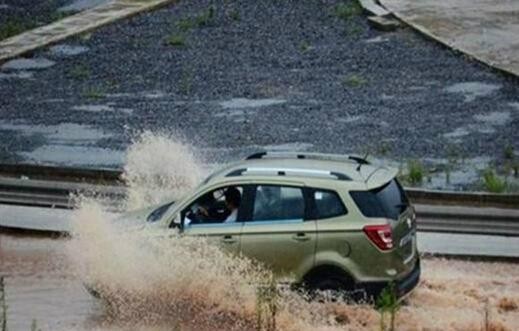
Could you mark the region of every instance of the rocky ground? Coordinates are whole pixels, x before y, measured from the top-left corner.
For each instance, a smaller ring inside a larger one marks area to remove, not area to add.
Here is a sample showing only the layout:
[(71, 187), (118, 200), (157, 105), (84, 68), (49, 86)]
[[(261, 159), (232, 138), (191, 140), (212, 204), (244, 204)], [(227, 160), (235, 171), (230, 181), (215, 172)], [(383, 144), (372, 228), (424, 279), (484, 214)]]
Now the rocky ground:
[[(73, 0), (0, 0), (0, 40), (22, 32), (28, 29), (47, 24), (55, 20), (72, 13), (73, 8), (68, 6), (72, 4)], [(94, 0), (80, 0), (83, 1), (96, 1)]]
[(438, 45), (405, 28), (391, 33), (375, 31), (350, 1), (209, 1), (182, 2), (102, 28), (92, 34), (71, 39), (60, 45), (37, 52), (30, 59), (5, 63), (0, 72), (0, 161), (58, 163), (89, 166), (118, 166), (122, 161), (122, 152), (138, 131), (174, 132), (217, 159), (228, 159), (258, 148), (366, 153), (394, 160), (414, 158), (439, 163), (453, 158), (466, 160), (471, 169), (502, 158), (505, 149), (519, 151), (519, 83)]

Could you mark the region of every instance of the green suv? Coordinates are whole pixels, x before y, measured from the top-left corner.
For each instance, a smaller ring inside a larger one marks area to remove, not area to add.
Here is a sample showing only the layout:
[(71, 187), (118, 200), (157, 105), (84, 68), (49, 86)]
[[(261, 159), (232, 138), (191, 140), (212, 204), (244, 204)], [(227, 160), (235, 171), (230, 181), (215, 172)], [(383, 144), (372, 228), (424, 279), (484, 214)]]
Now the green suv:
[(303, 284), (313, 289), (336, 289), (361, 292), (375, 298), (390, 282), (394, 285), (399, 296), (406, 294), (417, 285), (420, 275), (420, 264), (416, 241), (416, 218), (414, 210), (396, 178), (397, 170), (373, 165), (360, 157), (324, 154), (268, 153), (262, 152), (251, 155), (244, 160), (226, 167), (212, 174), (189, 196), (180, 201), (160, 206), (146, 215), (148, 221), (167, 228), (178, 227), (184, 235), (205, 236), (230, 252), (247, 256), (258, 261), (272, 269), (276, 275), (295, 284)]

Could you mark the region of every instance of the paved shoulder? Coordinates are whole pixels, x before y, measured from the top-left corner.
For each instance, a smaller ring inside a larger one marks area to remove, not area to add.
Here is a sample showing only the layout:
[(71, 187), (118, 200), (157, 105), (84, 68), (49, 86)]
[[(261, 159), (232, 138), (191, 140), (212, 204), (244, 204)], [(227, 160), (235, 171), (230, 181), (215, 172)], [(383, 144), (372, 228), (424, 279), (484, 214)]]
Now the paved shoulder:
[(85, 32), (129, 16), (161, 6), (173, 0), (115, 0), (88, 10), (83, 11), (78, 14), (68, 17), (48, 25), (31, 30), (4, 40), (0, 42), (0, 62), (10, 59), (36, 49), (62, 40), (71, 36)]
[(519, 30), (519, 1), (499, 0), (460, 0), (456, 1), (444, 0), (380, 0), (380, 3), (402, 20), (426, 35), (454, 49), (458, 50), (491, 66), (514, 75), (519, 76)]

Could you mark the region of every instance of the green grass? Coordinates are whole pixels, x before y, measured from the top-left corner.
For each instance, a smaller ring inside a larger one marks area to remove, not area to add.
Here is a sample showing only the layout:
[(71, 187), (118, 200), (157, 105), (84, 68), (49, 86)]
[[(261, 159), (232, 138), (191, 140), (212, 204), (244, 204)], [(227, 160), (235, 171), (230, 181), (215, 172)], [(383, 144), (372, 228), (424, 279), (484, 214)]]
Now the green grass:
[(82, 94), (83, 97), (91, 99), (99, 99), (104, 98), (104, 90), (103, 90), (99, 87), (92, 87), (85, 89)]
[(191, 93), (193, 84), (193, 75), (191, 71), (186, 69), (182, 73), (182, 74), (180, 78), (179, 87), (180, 91), (182, 94), (187, 95)]
[(182, 47), (186, 45), (185, 36), (181, 34), (172, 34), (167, 37), (166, 42), (167, 45), (177, 47)]
[(515, 155), (514, 151), (514, 147), (511, 145), (507, 145), (504, 149), (503, 155), (506, 160), (513, 160)]
[(215, 9), (212, 5), (209, 8), (200, 14), (194, 17), (190, 17), (182, 19), (177, 22), (177, 26), (180, 30), (185, 31), (192, 30), (190, 29), (204, 27), (209, 25), (213, 19), (215, 14)]
[(0, 40), (6, 39), (13, 36), (17, 35), (25, 31), (34, 27), (35, 23), (18, 20), (11, 19), (10, 21), (9, 19), (4, 22), (0, 23)]
[(414, 185), (418, 185), (422, 183), (426, 173), (425, 167), (423, 165), (419, 160), (410, 160), (407, 165), (408, 169), (407, 180), (410, 184)]
[(351, 1), (347, 3), (341, 3), (335, 6), (335, 16), (336, 16), (341, 19), (347, 21), (356, 16), (360, 15), (362, 12), (362, 8), (358, 2), (354, 0)]
[(229, 17), (234, 21), (240, 21), (240, 14), (238, 10), (236, 9), (234, 9), (229, 12)]
[(483, 175), (483, 184), (486, 191), (493, 193), (501, 193), (505, 192), (507, 188), (507, 184), (506, 181), (500, 178), (496, 174), (494, 170), (490, 168), (488, 168), (484, 170)]
[(344, 87), (350, 87), (355, 88), (360, 87), (366, 84), (367, 80), (361, 76), (357, 74), (353, 74), (348, 76), (344, 77), (342, 83)]
[(299, 46), (300, 51), (303, 52), (307, 52), (311, 47), (311, 45), (306, 41), (302, 41)]
[(78, 80), (84, 80), (89, 78), (91, 74), (89, 68), (84, 64), (78, 64), (73, 67), (67, 72), (67, 76), (70, 78)]
[[(383, 289), (376, 301), (376, 307), (380, 314), (380, 331), (395, 331), (396, 329), (395, 325), (396, 317), (397, 313), (400, 308), (400, 303), (396, 294), (395, 288), (393, 283)], [(389, 325), (387, 325), (386, 318), (389, 314)]]

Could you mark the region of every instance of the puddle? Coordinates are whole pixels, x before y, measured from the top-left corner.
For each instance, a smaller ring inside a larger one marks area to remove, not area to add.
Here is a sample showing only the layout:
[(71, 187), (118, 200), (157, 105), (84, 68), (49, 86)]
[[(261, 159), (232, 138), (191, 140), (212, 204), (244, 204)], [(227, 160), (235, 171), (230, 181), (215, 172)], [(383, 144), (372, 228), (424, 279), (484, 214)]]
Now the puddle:
[(495, 126), (499, 126), (506, 125), (511, 119), (511, 114), (508, 112), (490, 112), (492, 113), (484, 114), (479, 114), (474, 116), (474, 119), (485, 123), (489, 125)]
[(516, 110), (519, 111), (519, 102), (511, 102), (509, 103), (507, 104)]
[(467, 129), (463, 128), (457, 128), (457, 129), (451, 132), (445, 133), (443, 136), (446, 138), (457, 138), (466, 136), (470, 134), (470, 133)]
[(102, 131), (89, 126), (82, 125), (71, 123), (65, 123), (57, 125), (46, 126), (42, 125), (10, 124), (11, 123), (0, 122), (0, 129), (5, 130), (19, 131), (22, 135), (29, 135), (40, 134), (44, 136), (49, 143), (54, 144), (59, 144), (76, 145), (81, 144), (94, 143), (101, 139), (111, 137), (111, 134), (107, 134)]
[(63, 164), (81, 166), (89, 165), (102, 166), (108, 166), (119, 165), (123, 163), (125, 155), (123, 151), (97, 147), (60, 145), (47, 145), (38, 148), (31, 152), (27, 152), (19, 153), (24, 157), (37, 163), (48, 163)]
[(343, 117), (337, 118), (336, 121), (342, 123), (349, 123), (356, 122), (364, 118), (363, 116), (357, 115), (358, 116), (353, 116)]
[(22, 58), (11, 60), (3, 64), (1, 68), (5, 70), (35, 70), (48, 68), (54, 65), (55, 62), (42, 57), (38, 58), (34, 58), (30, 59)]
[(6, 73), (0, 73), (0, 79), (13, 79), (11, 78), (20, 79), (29, 79), (33, 77), (33, 73), (25, 71), (18, 71), (20, 72)]
[(501, 85), (483, 83), (481, 82), (465, 82), (463, 83), (458, 83), (444, 88), (445, 91), (451, 93), (462, 94), (465, 98), (465, 102), (470, 102), (474, 101), (477, 97), (484, 97), (490, 95), (501, 88)]
[[(424, 188), (438, 190), (453, 190), (457, 191), (469, 187), (481, 180), (481, 172), (494, 160), (489, 157), (475, 157), (466, 159), (459, 159), (449, 162), (449, 160), (441, 158), (425, 158), (421, 160), (426, 168), (429, 170), (422, 183), (419, 187)], [(399, 162), (391, 159), (371, 157), (374, 163), (381, 164), (391, 167), (405, 170), (408, 167), (406, 161)], [(445, 171), (448, 165), (450, 171)]]
[(255, 108), (264, 107), (286, 103), (286, 100), (282, 99), (266, 98), (268, 99), (256, 99), (238, 98), (234, 98), (227, 101), (220, 102), (221, 106), (226, 109), (247, 108)]
[(381, 36), (377, 36), (379, 37), (376, 37), (365, 40), (366, 43), (375, 43), (388, 42), (389, 40), (388, 38)]
[(62, 44), (63, 45), (59, 45), (53, 46), (49, 48), (49, 52), (55, 55), (65, 57), (78, 55), (86, 52), (90, 49), (89, 48), (84, 46), (76, 46), (72, 45)]
[(80, 11), (92, 8), (94, 7), (109, 2), (106, 0), (76, 0), (69, 4), (58, 8), (58, 11), (64, 11), (62, 12), (73, 11)]
[(72, 108), (73, 110), (91, 112), (95, 113), (104, 112), (119, 112), (123, 113), (128, 114), (128, 115), (133, 113), (133, 109), (127, 108), (117, 108), (107, 104), (100, 104), (98, 105), (83, 105), (73, 106)]

